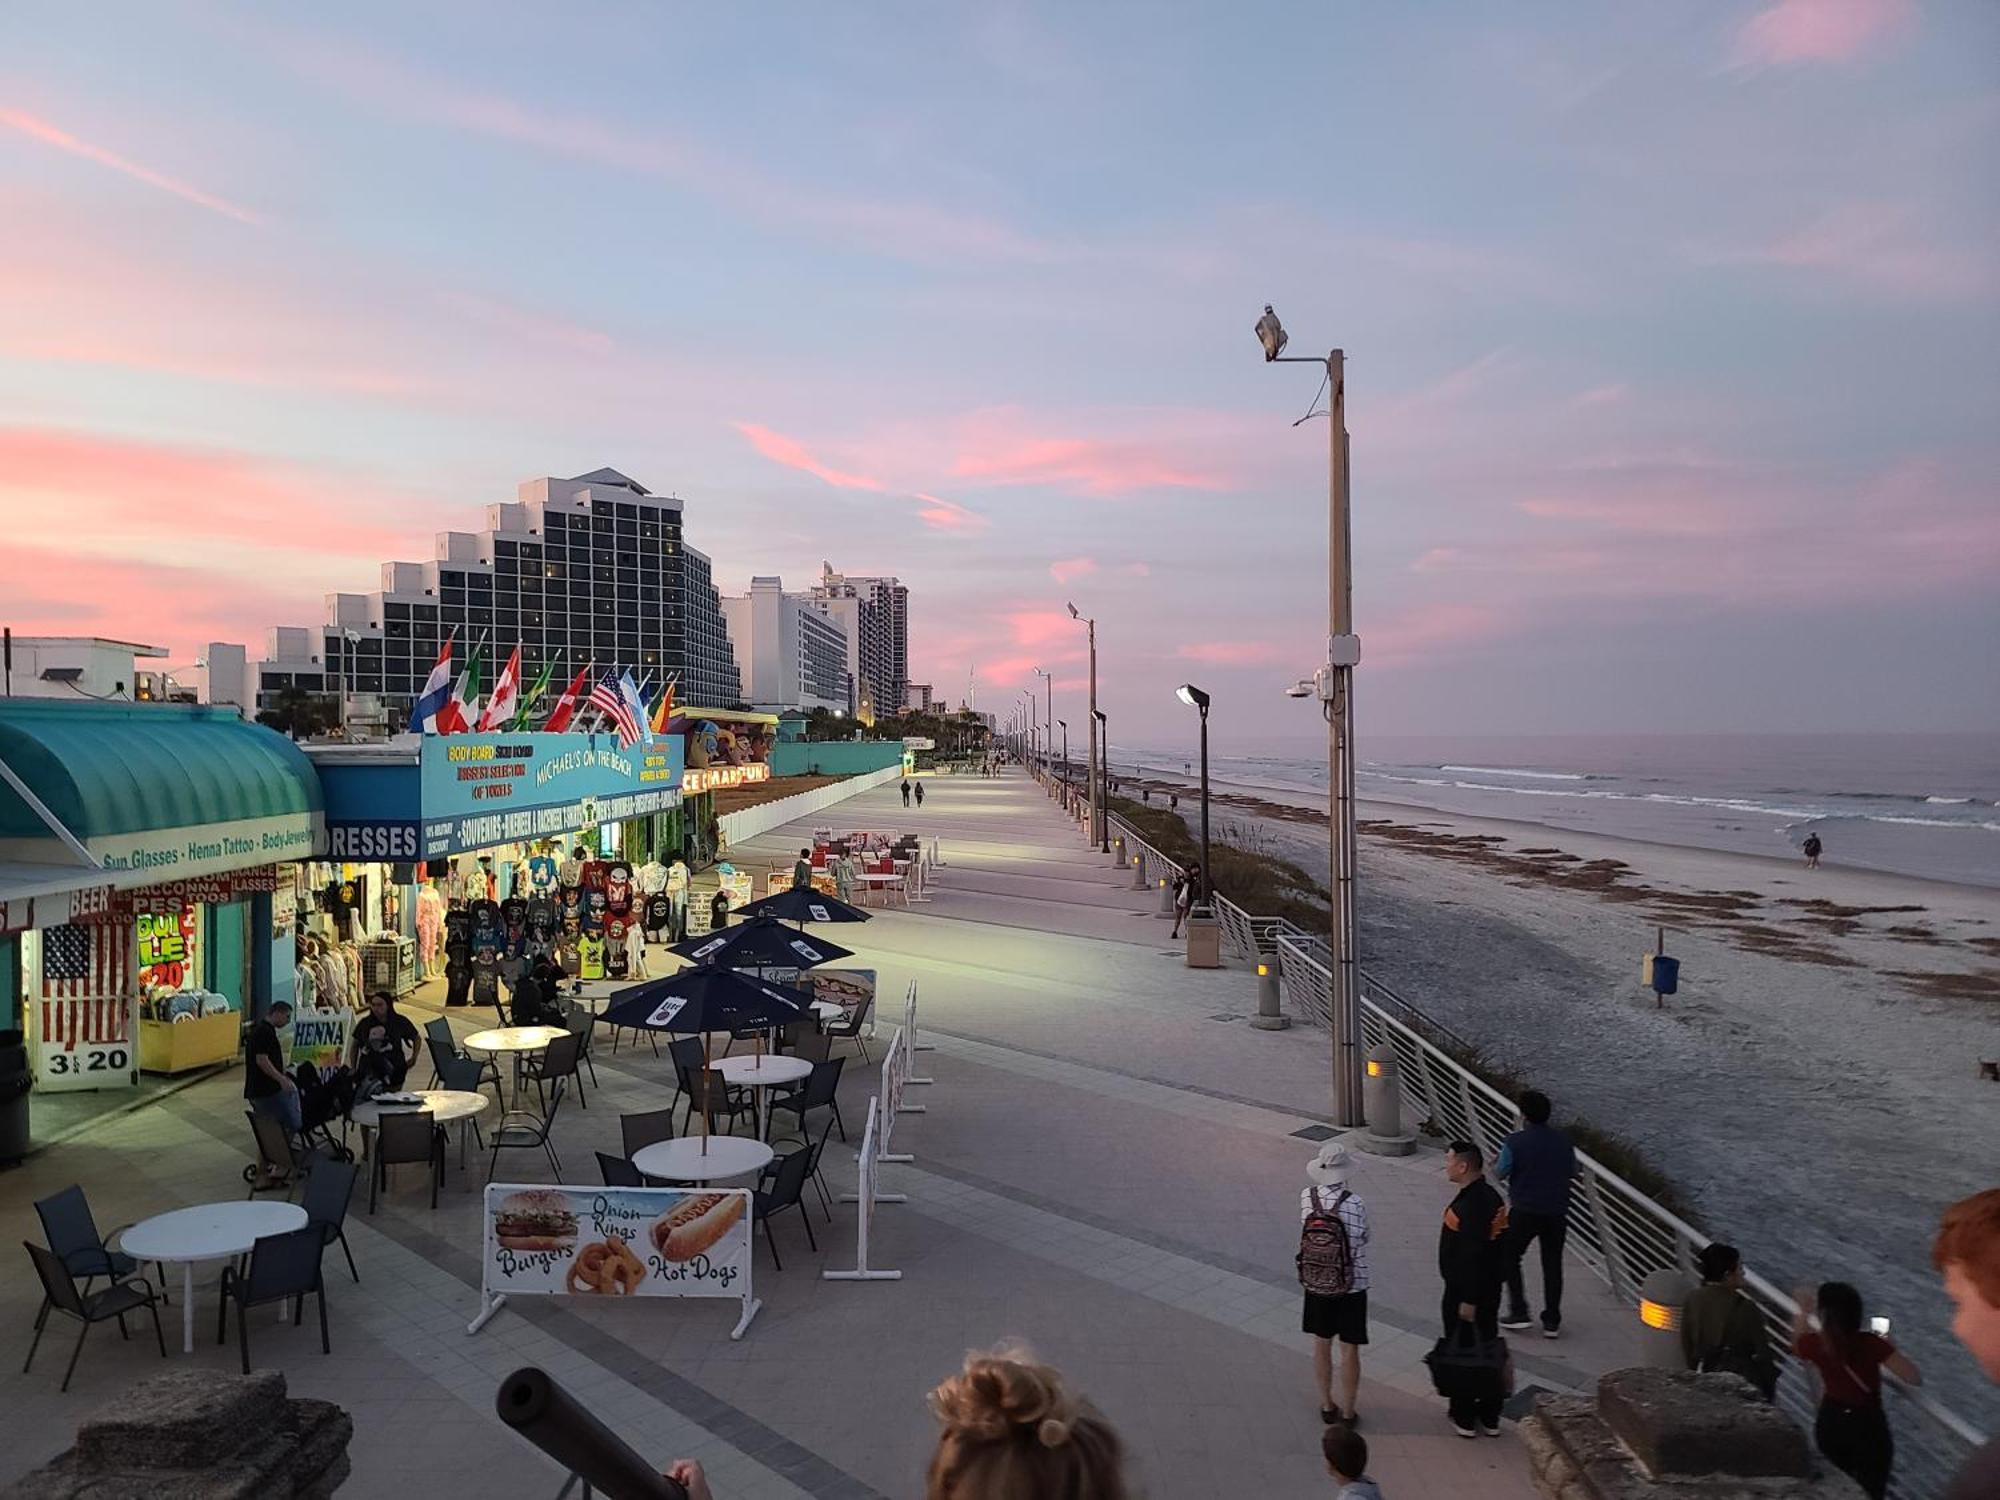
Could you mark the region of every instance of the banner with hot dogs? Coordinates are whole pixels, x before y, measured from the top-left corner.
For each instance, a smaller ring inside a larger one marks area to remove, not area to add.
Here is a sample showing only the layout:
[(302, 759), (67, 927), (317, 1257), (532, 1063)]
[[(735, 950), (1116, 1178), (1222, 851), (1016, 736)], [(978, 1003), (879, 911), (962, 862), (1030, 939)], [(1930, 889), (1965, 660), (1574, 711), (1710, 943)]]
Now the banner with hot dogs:
[(740, 1299), (744, 1309), (735, 1336), (739, 1337), (758, 1307), (751, 1294), (751, 1192), (742, 1188), (615, 1188), (490, 1184), (485, 1191), (482, 1266), (483, 1311), (475, 1330), (508, 1295), (565, 1295), (612, 1300), (631, 1297), (724, 1297)]

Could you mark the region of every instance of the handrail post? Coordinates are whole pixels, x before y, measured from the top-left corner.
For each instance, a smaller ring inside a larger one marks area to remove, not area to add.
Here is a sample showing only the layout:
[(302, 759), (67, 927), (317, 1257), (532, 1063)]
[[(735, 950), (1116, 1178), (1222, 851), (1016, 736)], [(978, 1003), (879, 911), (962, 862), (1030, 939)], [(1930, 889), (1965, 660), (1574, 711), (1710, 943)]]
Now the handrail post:
[(1617, 1231), (1605, 1210), (1596, 1172), (1587, 1169), (1581, 1174), (1585, 1197), (1589, 1206), (1597, 1240), (1604, 1257), (1606, 1274), (1614, 1293), (1623, 1300), (1637, 1295), (1625, 1262)]

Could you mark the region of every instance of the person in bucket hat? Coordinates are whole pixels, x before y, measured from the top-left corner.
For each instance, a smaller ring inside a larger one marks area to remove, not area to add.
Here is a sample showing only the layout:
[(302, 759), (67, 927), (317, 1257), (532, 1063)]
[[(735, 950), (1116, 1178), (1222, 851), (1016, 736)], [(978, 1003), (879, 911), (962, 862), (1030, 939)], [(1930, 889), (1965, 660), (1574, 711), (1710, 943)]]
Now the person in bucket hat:
[[(1367, 1312), (1369, 1224), (1365, 1204), (1349, 1185), (1350, 1155), (1338, 1141), (1328, 1141), (1306, 1165), (1307, 1187), (1300, 1191), (1301, 1239), (1297, 1266), (1304, 1295), (1302, 1331), (1312, 1337), (1315, 1384), (1323, 1423), (1358, 1426), (1357, 1403), (1361, 1348), (1368, 1343)], [(1340, 1400), (1335, 1402), (1333, 1386), (1333, 1345), (1340, 1343)]]

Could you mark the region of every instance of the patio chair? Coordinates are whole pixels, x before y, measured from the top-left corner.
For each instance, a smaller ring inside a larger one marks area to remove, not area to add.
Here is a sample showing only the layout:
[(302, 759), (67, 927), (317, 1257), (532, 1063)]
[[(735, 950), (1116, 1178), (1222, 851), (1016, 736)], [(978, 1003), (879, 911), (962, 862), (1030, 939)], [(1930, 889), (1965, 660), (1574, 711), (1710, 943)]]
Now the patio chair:
[(814, 1062), (811, 1072), (800, 1086), (770, 1099), (767, 1109), (771, 1114), (790, 1113), (796, 1116), (800, 1139), (807, 1139), (807, 1113), (815, 1109), (830, 1108), (832, 1122), (839, 1127), (843, 1142), (847, 1140), (838, 1104), (837, 1093), (846, 1057)]
[(408, 1111), (386, 1111), (379, 1116), (370, 1174), (369, 1213), (375, 1214), (379, 1193), (387, 1189), (387, 1170), (391, 1165), (423, 1163), (429, 1167), (431, 1180), (431, 1209), (436, 1210), (445, 1160), (444, 1139), (430, 1110)]
[(821, 1200), (827, 1222), (832, 1223), (832, 1199), (822, 1171), (822, 1157), (827, 1138), (832, 1129), (832, 1121), (830, 1116), (819, 1140), (812, 1144), (810, 1177)]
[(798, 1209), (810, 1245), (816, 1253), (817, 1248), (808, 1217), (803, 1211), (801, 1197), (812, 1168), (812, 1154), (810, 1148), (802, 1148), (766, 1164), (753, 1195), (753, 1221), (762, 1223), (776, 1269), (783, 1270), (769, 1221), (774, 1215), (787, 1209)]
[(874, 996), (870, 993), (852, 1014), (843, 1020), (829, 1025), (825, 1028), (825, 1034), (832, 1040), (853, 1040), (863, 1060), (869, 1061), (865, 1040), (861, 1034), (864, 1023), (868, 1020), (874, 1004)]
[(61, 1258), (51, 1250), (24, 1241), (42, 1283), (46, 1308), (44, 1315), (38, 1319), (22, 1373), (28, 1373), (46, 1325), (48, 1311), (78, 1320), (81, 1328), (60, 1388), (66, 1393), (90, 1326), (96, 1323), (116, 1319), (123, 1337), (130, 1338), (124, 1315), (143, 1306), (151, 1313), (162, 1358), (167, 1357), (155, 1293), (146, 1278), (134, 1276), (121, 1279), (94, 1293), (81, 1292)]
[[(50, 1249), (58, 1256), (73, 1277), (83, 1278), (83, 1291), (88, 1294), (90, 1280), (103, 1276), (115, 1282), (135, 1273), (139, 1266), (134, 1258), (108, 1248), (108, 1237), (99, 1232), (81, 1186), (73, 1185), (34, 1204)], [(163, 1290), (157, 1293), (163, 1302), (168, 1300)], [(46, 1318), (47, 1306), (45, 1302), (41, 1318)]]
[(496, 1059), (491, 1055), (474, 1055), (458, 1049), (447, 1022), (440, 1018), (426, 1024), (426, 1040), (434, 1068), (433, 1087), (475, 1093), (489, 1083), (493, 1086), (497, 1100), (501, 1097), (503, 1082)]
[(800, 1031), (795, 1040), (790, 1040), (785, 1050), (790, 1055), (815, 1063), (827, 1060), (831, 1055), (832, 1039), (814, 1022), (792, 1023)]
[(564, 1096), (563, 1079), (574, 1074), (573, 1061), (570, 1073), (556, 1076), (553, 1080), (543, 1115), (521, 1110), (508, 1111), (496, 1126), (490, 1150), (488, 1183), (492, 1182), (500, 1152), (510, 1149), (541, 1150), (547, 1154), (559, 1184), (562, 1180), (560, 1162), (550, 1139), (554, 1121)]
[(550, 1093), (546, 1085), (560, 1086), (564, 1080), (575, 1080), (580, 1106), (587, 1107), (578, 1070), (582, 1049), (582, 1040), (576, 1032), (570, 1032), (552, 1041), (539, 1057), (525, 1065), (523, 1077), (533, 1081), (544, 1112), (550, 1110)]
[(302, 1201), (309, 1223), (320, 1227), (324, 1244), (340, 1243), (353, 1279), (358, 1284), (358, 1272), (344, 1232), (344, 1224), (360, 1169), (356, 1163), (330, 1160), (319, 1164), (307, 1179)]
[(628, 1159), (600, 1151), (595, 1153), (600, 1170), (603, 1185), (609, 1187), (643, 1187), (648, 1185), (638, 1168)]
[(312, 1293), (317, 1299), (323, 1354), (331, 1354), (321, 1257), (326, 1243), (321, 1227), (310, 1223), (300, 1229), (259, 1238), (254, 1243), (245, 1273), (226, 1265), (222, 1275), (218, 1325), (218, 1343), (225, 1341), (230, 1302), (236, 1302), (242, 1374), (250, 1374), (248, 1315), (252, 1308), (294, 1299), (294, 1327), (302, 1322), (305, 1296)]
[[(567, 1014), (565, 1024), (567, 1030), (579, 1039), (579, 1060), (589, 1073), (592, 1088), (599, 1086), (592, 1057), (595, 1028), (595, 1019), (589, 1008), (580, 1004), (573, 1004)], [(583, 1102), (583, 1092), (580, 1077), (578, 1083), (579, 1102)]]
[(678, 1107), (681, 1097), (686, 1091), (689, 1080), (695, 1078), (704, 1064), (703, 1039), (699, 1036), (680, 1036), (669, 1042), (669, 1054), (675, 1074), (676, 1097), (673, 1104)]
[(458, 1056), (456, 1040), (448, 1021), (441, 1016), (426, 1023), (423, 1029), (428, 1050), (433, 1063), (434, 1072), (431, 1087), (441, 1087), (440, 1059)]
[(243, 1169), (244, 1178), (250, 1185), (249, 1199), (260, 1193), (282, 1189), (288, 1199), (311, 1168), (313, 1155), (304, 1142), (294, 1137), (284, 1124), (274, 1116), (255, 1109), (247, 1109), (245, 1113), (251, 1125), (258, 1155), (257, 1162)]
[(649, 1145), (672, 1140), (675, 1136), (673, 1121), (674, 1111), (671, 1106), (665, 1109), (623, 1115), (620, 1120), (622, 1144), (627, 1158), (635, 1157), (639, 1150)]
[[(706, 1097), (709, 1134), (732, 1133), (739, 1117), (752, 1113), (752, 1102), (749, 1090), (731, 1086), (725, 1076), (718, 1070), (712, 1068), (708, 1071)], [(701, 1074), (698, 1068), (685, 1082), (686, 1110), (682, 1128), (684, 1134), (693, 1133), (692, 1113), (704, 1097)]]

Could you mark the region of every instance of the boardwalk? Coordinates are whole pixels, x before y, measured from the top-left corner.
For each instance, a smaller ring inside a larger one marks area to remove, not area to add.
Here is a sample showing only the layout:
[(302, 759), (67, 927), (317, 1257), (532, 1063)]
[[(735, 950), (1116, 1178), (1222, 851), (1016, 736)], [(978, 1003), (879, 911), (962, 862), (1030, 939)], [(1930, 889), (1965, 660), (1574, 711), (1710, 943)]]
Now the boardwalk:
[[(886, 1170), (910, 1203), (878, 1211), (875, 1262), (904, 1270), (903, 1281), (866, 1286), (821, 1282), (817, 1270), (852, 1256), (852, 1210), (843, 1207), (811, 1256), (793, 1214), (777, 1221), (786, 1270), (757, 1262), (765, 1309), (742, 1343), (729, 1341), (730, 1304), (531, 1302), (510, 1307), (477, 1339), (462, 1332), (475, 1303), (476, 1197), (455, 1174), (435, 1215), (413, 1177), (375, 1216), (349, 1221), (363, 1285), (329, 1267), (335, 1356), (322, 1357), (310, 1332), (253, 1323), (258, 1360), (284, 1367), (295, 1392), (338, 1399), (356, 1415), (354, 1496), (419, 1486), (506, 1496), (552, 1494), (561, 1480), (490, 1417), (497, 1378), (521, 1363), (540, 1363), (580, 1390), (650, 1457), (694, 1453), (710, 1465), (719, 1496), (917, 1496), (932, 1432), (921, 1394), (970, 1347), (1018, 1336), (1067, 1370), (1120, 1427), (1154, 1499), (1327, 1495), (1291, 1263), (1302, 1165), (1314, 1148), (1294, 1135), (1324, 1118), (1325, 1038), (1309, 1031), (1253, 1032), (1254, 980), (1241, 970), (1188, 971), (1166, 940), (1167, 923), (1028, 781), (931, 780), (925, 808), (905, 811), (890, 787), (808, 821), (935, 833), (947, 860), (926, 904), (835, 934), (880, 974), (885, 998), (918, 980), (931, 1086), (898, 1137), (916, 1163)], [(1453, 1436), (1419, 1364), (1437, 1320), (1436, 1220), (1450, 1194), (1434, 1150), (1402, 1163), (1364, 1158), (1355, 1179), (1374, 1216), (1372, 1331), (1361, 1404), (1377, 1477), (1395, 1498), (1531, 1495), (1511, 1423), (1499, 1441)], [(80, 1179), (107, 1225), (193, 1201), (238, 1195), (247, 1137), (234, 1074), (109, 1122), (0, 1178), (0, 1224), (14, 1240), (35, 1236), (31, 1198)], [(17, 1439), (0, 1458), (1, 1481), (65, 1446), (77, 1417), (160, 1365), (155, 1354), (98, 1331), (65, 1398), (53, 1349), (30, 1376), (0, 1375)], [(1564, 1340), (1518, 1344), (1523, 1384), (1574, 1388), (1633, 1356), (1635, 1322), (1581, 1268), (1572, 1278)], [(602, 1087), (560, 1121), (556, 1137), (571, 1181), (593, 1180), (591, 1150), (616, 1150), (618, 1111), (660, 1106), (667, 1069), (644, 1048), (598, 1059)], [(741, 867), (787, 866), (811, 830), (790, 827), (732, 851)], [(36, 1303), (24, 1274), (0, 1286), (0, 1314), (24, 1344)], [(853, 1065), (842, 1094), (849, 1126), (859, 1123), (872, 1071)], [(205, 1343), (193, 1358), (205, 1368), (232, 1369), (233, 1353)], [(850, 1180), (853, 1157), (835, 1142), (829, 1173)]]

